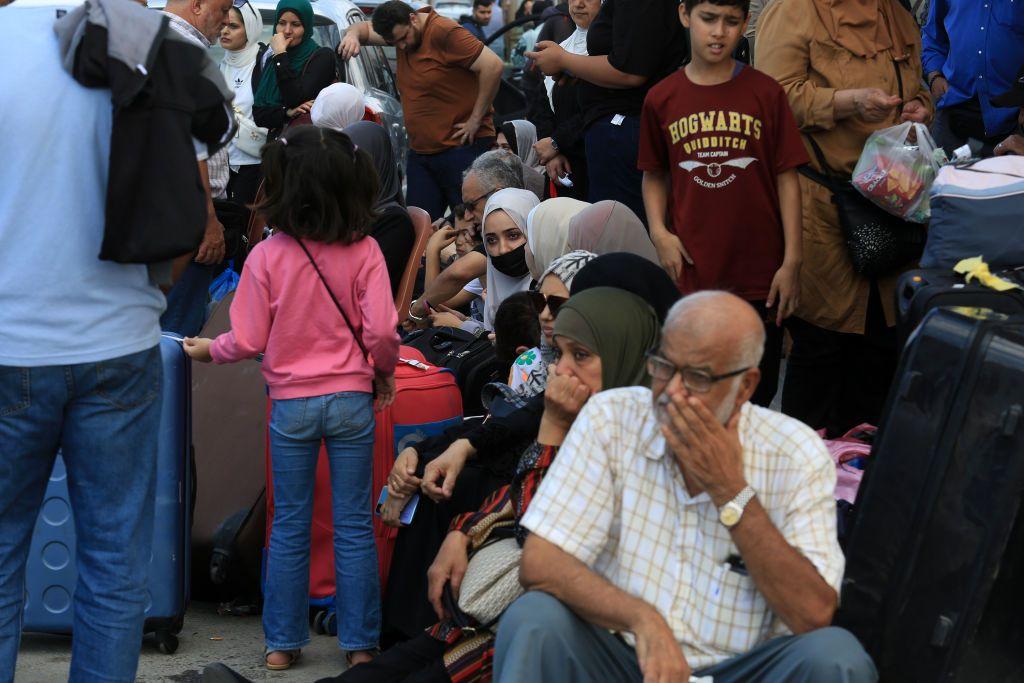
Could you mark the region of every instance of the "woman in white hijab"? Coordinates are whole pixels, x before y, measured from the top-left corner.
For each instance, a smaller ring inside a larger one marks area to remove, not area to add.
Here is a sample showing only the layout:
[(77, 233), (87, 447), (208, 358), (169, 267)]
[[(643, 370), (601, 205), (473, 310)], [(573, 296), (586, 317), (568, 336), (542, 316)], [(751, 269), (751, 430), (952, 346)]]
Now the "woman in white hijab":
[(363, 119), (365, 115), (366, 104), (362, 92), (350, 84), (338, 82), (330, 85), (322, 90), (316, 98), (310, 112), (313, 125), (343, 132), (345, 128)]
[(498, 308), (507, 297), (515, 293), (528, 290), (533, 280), (526, 261), (527, 227), (527, 217), (539, 203), (538, 198), (530, 191), (510, 188), (498, 191), (489, 198), (484, 209), (482, 224), (483, 241), (487, 256), (487, 294), (484, 317), (484, 326), (488, 329), (493, 329), (494, 318)]
[(590, 206), (588, 203), (567, 197), (559, 197), (544, 201), (528, 216), (528, 246), (526, 254), (527, 263), (534, 279), (539, 280), (551, 263), (571, 250), (569, 246), (569, 231), (572, 218)]
[[(570, 74), (564, 73), (557, 77), (545, 77), (544, 86), (548, 97), (539, 97), (534, 107), (531, 118), (537, 125), (539, 141), (535, 146), (539, 163), (545, 166), (548, 177), (554, 181), (558, 195), (586, 199), (588, 194), (586, 158), (583, 137), (583, 121), (577, 93), (578, 79)], [(577, 28), (560, 46), (570, 54), (587, 55), (587, 35), (589, 27), (601, 8), (601, 0), (569, 0), (570, 15)], [(571, 184), (560, 183), (559, 178), (568, 178)]]
[(219, 41), (225, 52), (220, 69), (229, 87), (234, 90), (235, 96), (232, 104), (239, 126), (236, 136), (229, 145), (228, 156), (231, 171), (227, 189), (228, 197), (235, 202), (245, 205), (253, 203), (261, 178), (259, 152), (266, 139), (267, 129), (257, 127), (253, 119), (254, 92), (262, 74), (262, 58), (267, 48), (259, 42), (263, 28), (262, 20), (258, 11), (247, 1), (231, 7)]

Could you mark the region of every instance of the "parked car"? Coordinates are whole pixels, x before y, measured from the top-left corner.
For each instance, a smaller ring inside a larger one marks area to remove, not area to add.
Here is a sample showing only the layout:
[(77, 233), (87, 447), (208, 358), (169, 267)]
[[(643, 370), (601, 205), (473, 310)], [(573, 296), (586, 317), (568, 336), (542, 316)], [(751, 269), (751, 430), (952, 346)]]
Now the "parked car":
[[(346, 62), (338, 57), (338, 73), (344, 81), (363, 91), (371, 117), (387, 129), (394, 151), (400, 179), (405, 177), (405, 159), (408, 148), (408, 141), (398, 89), (389, 62), (380, 47), (365, 47), (358, 56)], [(351, 25), (367, 19), (362, 11), (350, 0), (312, 0), (315, 24), (313, 38), (319, 45), (335, 49), (340, 42), (342, 32)], [(250, 4), (260, 12), (264, 25), (263, 33), (260, 42), (268, 45), (273, 32), (277, 0), (249, 0)], [(214, 60), (219, 62), (223, 54), (223, 49), (216, 45), (210, 50)], [(167, 0), (150, 0), (148, 6), (154, 9), (163, 9)], [(80, 4), (73, 0), (68, 5)]]

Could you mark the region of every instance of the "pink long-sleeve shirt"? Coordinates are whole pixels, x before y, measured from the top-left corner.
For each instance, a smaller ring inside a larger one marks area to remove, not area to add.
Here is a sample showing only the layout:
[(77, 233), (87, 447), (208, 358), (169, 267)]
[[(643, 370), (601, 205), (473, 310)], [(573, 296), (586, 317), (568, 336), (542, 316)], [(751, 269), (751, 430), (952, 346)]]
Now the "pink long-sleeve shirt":
[(310, 397), (345, 391), (372, 391), (373, 374), (390, 375), (396, 366), (399, 350), (398, 323), (384, 258), (375, 240), (366, 237), (351, 245), (332, 244), (303, 240), (373, 360), (371, 367), (297, 241), (289, 235), (278, 234), (258, 244), (248, 256), (230, 309), (231, 331), (216, 337), (209, 350), (215, 363), (229, 363), (263, 354), (262, 372), (268, 384), (271, 398), (286, 399)]

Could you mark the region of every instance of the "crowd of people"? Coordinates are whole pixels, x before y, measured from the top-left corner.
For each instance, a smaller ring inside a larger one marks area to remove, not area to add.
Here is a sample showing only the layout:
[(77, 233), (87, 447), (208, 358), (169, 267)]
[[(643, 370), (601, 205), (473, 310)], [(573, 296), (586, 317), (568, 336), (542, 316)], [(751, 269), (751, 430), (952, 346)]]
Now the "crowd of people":
[[(337, 597), (337, 637), (348, 667), (335, 681), (689, 681), (691, 674), (715, 680), (873, 681), (878, 675), (860, 643), (832, 624), (845, 565), (836, 534), (835, 467), (815, 429), (831, 436), (879, 418), (897, 361), (893, 289), (900, 270), (869, 278), (853, 269), (831, 191), (819, 176), (849, 177), (870, 134), (904, 121), (929, 124), (940, 147), (980, 155), (1024, 153), (1024, 11), (1011, 0), (931, 0), (923, 28), (902, 0), (574, 0), (557, 6), (525, 0), (517, 16), (543, 15), (525, 50), (526, 119), (502, 121), (492, 109), (506, 65), (482, 43), (494, 3), (478, 0), (462, 23), (392, 0), (346, 30), (337, 47), (317, 44), (310, 0), (279, 0), (268, 45), (260, 12), (244, 0), (169, 0), (162, 14), (122, 0), (92, 0), (67, 14), (36, 4), (0, 16), (0, 57), (34, 63), (36, 69), (12, 72), (0, 118), (13, 135), (0, 184), (0, 235), (24, 254), (0, 268), (0, 681), (14, 677), (31, 532), (58, 447), (66, 461), (78, 541), (71, 681), (131, 681), (136, 671), (151, 543), (161, 379), (160, 330), (178, 334), (194, 362), (230, 363), (260, 357), (272, 405), (269, 427), (274, 511), (265, 568), (262, 664), (275, 672), (293, 667), (308, 639), (310, 528), (318, 451), (324, 442), (330, 462)], [(375, 415), (396, 400), (395, 370), (406, 333), (447, 326), (490, 341), (509, 374), (488, 387), (490, 414), (399, 452), (380, 517), (399, 531), (388, 583), (379, 580), (370, 504)], [(114, 177), (122, 179), (126, 129), (151, 148), (176, 146), (175, 193), (146, 193), (155, 202), (188, 204), (199, 217), (192, 254), (120, 261), (96, 258), (110, 234)], [(338, 67), (366, 46), (393, 46), (410, 151), (398, 160), (387, 129), (366, 117), (368, 103)], [(225, 267), (239, 210), (265, 222), (268, 236), (247, 251), (230, 311), (231, 331), (203, 339), (210, 283)], [(217, 105), (144, 118), (118, 100), (126, 63), (134, 75)], [(420, 207), (433, 219), (416, 296), (400, 321), (396, 299), (417, 239), (408, 207)], [(154, 60), (162, 40), (186, 45), (175, 71)], [(469, 607), (461, 590), (504, 565)], [(210, 682), (246, 680), (221, 664), (204, 674)], [(745, 39), (756, 47), (753, 66), (733, 59)], [(421, 497), (410, 525), (400, 519), (415, 495)], [(225, 57), (214, 66), (207, 51), (218, 39)], [(38, 151), (60, 149), (60, 164)]]

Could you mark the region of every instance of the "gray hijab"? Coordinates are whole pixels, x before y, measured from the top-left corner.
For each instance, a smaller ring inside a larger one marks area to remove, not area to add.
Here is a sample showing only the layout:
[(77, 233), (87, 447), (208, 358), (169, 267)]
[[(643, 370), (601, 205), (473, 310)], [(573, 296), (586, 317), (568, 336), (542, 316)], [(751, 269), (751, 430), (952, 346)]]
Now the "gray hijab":
[(373, 209), (378, 212), (393, 205), (404, 206), (404, 201), (401, 192), (401, 185), (397, 173), (393, 149), (387, 132), (381, 125), (368, 121), (359, 121), (346, 127), (344, 131), (356, 146), (369, 154), (372, 159), (379, 178), (380, 187), (377, 201)]

